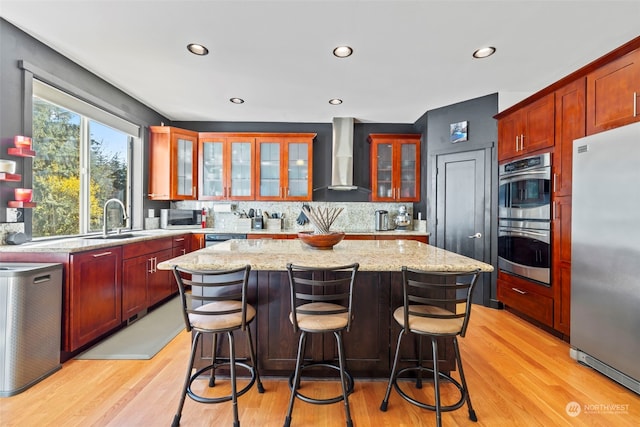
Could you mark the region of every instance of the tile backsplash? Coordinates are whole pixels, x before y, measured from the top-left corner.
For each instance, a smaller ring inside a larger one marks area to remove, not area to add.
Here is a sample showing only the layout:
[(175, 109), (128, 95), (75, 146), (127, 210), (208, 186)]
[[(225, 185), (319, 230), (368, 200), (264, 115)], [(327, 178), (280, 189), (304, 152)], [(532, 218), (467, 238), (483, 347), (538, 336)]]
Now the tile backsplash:
[[(181, 209), (200, 209), (205, 208), (207, 212), (207, 227), (227, 231), (243, 231), (239, 227), (246, 228), (246, 224), (238, 221), (240, 212), (248, 213), (250, 209), (259, 209), (270, 214), (275, 213), (283, 213), (282, 229), (294, 232), (302, 230), (312, 230), (311, 224), (307, 224), (303, 226), (298, 225), (296, 220), (302, 211), (303, 202), (280, 202), (246, 201), (226, 202), (226, 203), (198, 201), (181, 201), (172, 203), (172, 208)], [(323, 207), (344, 208), (332, 226), (332, 230), (356, 232), (375, 231), (375, 210), (388, 210), (390, 218), (395, 218), (400, 206), (405, 206), (409, 214), (413, 217), (413, 207), (411, 203), (386, 203), (364, 202), (307, 202), (312, 208)], [(213, 210), (216, 204), (223, 208), (231, 207), (231, 212), (221, 212)]]

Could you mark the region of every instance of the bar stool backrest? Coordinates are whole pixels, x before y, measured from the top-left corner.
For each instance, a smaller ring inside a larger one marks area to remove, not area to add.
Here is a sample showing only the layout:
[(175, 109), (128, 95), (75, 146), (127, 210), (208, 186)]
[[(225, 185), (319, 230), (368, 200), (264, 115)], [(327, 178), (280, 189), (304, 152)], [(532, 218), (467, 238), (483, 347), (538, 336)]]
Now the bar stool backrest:
[[(349, 331), (352, 319), (352, 302), (353, 288), (359, 265), (358, 263), (347, 265), (327, 267), (314, 267), (295, 265), (288, 263), (287, 267), (290, 286), (292, 323), (294, 328), (294, 332), (298, 332), (299, 328), (298, 321), (298, 315), (316, 315), (320, 316), (347, 313), (348, 317), (346, 331)], [(335, 304), (339, 306), (332, 310), (306, 310), (301, 306), (317, 302)]]
[[(464, 337), (468, 325), (471, 309), (471, 298), (473, 290), (480, 274), (480, 270), (475, 270), (464, 272), (449, 272), (417, 270), (402, 266), (404, 305), (404, 326), (405, 332), (409, 332), (409, 316), (416, 316), (424, 318), (448, 320), (463, 318), (459, 335)], [(421, 310), (419, 306), (426, 306), (437, 307), (432, 310)]]
[[(249, 275), (251, 268), (249, 264), (239, 268), (224, 270), (192, 270), (175, 266), (173, 270), (181, 298), (185, 323), (187, 331), (191, 331), (192, 325), (189, 318), (190, 314), (218, 316), (223, 316), (238, 313), (242, 314), (241, 330), (245, 330), (247, 322), (247, 292)], [(240, 301), (242, 304), (215, 304), (229, 301)], [(200, 307), (207, 305), (206, 310)]]

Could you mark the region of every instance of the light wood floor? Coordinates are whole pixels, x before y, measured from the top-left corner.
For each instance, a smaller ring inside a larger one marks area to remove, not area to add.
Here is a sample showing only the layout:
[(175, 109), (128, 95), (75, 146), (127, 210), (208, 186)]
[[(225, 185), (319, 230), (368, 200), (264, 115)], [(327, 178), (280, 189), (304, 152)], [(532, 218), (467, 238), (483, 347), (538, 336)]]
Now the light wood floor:
[[(568, 344), (528, 324), (510, 313), (474, 306), (467, 336), (460, 341), (465, 370), (478, 423), (468, 421), (466, 408), (443, 414), (443, 425), (451, 426), (640, 426), (640, 397), (596, 372), (579, 365), (568, 356)], [(0, 398), (0, 426), (169, 426), (177, 405), (188, 353), (189, 337), (184, 331), (150, 361), (117, 361), (72, 360), (64, 364), (63, 369), (21, 394), (8, 398)], [(354, 426), (435, 426), (435, 413), (414, 407), (392, 392), (387, 413), (378, 410), (385, 391), (385, 381), (356, 381), (356, 388), (350, 399)], [(241, 426), (282, 426), (289, 394), (285, 380), (267, 379), (264, 383), (267, 392), (258, 395), (255, 387), (239, 399)], [(292, 426), (344, 426), (344, 411), (341, 403), (322, 406), (310, 405), (298, 400), (295, 405)], [(181, 426), (232, 426), (231, 404), (203, 405), (187, 399), (182, 418)], [(582, 413), (574, 417), (569, 416), (566, 409), (571, 402), (577, 402)], [(336, 386), (330, 382), (323, 382), (314, 388), (327, 393)], [(431, 390), (431, 383), (425, 383), (424, 392)]]

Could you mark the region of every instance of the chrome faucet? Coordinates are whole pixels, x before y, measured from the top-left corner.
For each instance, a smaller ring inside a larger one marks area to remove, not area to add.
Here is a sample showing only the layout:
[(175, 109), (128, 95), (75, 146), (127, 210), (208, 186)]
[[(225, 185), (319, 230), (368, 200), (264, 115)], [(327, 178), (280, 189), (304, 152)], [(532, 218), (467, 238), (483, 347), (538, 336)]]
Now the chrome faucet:
[[(107, 232), (107, 209), (108, 205), (112, 202), (116, 202), (120, 205), (122, 209), (123, 216), (122, 218), (126, 226), (126, 221), (128, 217), (125, 206), (120, 200), (116, 198), (113, 198), (106, 201), (103, 208), (103, 237), (106, 237), (108, 233)], [(120, 229), (118, 227), (118, 233)]]

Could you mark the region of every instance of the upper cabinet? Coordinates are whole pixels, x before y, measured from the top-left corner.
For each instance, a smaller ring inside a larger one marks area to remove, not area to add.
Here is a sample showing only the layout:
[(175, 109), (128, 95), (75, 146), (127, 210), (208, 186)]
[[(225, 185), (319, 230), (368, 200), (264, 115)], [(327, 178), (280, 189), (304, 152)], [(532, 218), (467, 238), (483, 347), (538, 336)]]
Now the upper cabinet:
[(554, 94), (551, 93), (533, 103), (502, 118), (498, 122), (498, 154), (499, 160), (508, 159), (549, 147), (553, 147), (554, 143)]
[(640, 92), (640, 48), (602, 66), (587, 75), (587, 135), (625, 125), (640, 120), (639, 102)]
[(290, 201), (310, 201), (312, 197), (312, 144), (316, 134), (288, 134), (276, 135), (272, 134), (268, 136), (257, 136), (255, 141), (256, 147), (256, 160), (257, 158), (255, 200)]
[(255, 152), (254, 137), (241, 134), (200, 133), (198, 153), (199, 157), (198, 161), (199, 171), (198, 196), (199, 200), (223, 200), (227, 199), (240, 200), (254, 200)]
[(198, 140), (198, 133), (169, 126), (150, 126), (149, 155), (149, 186), (148, 197), (153, 200), (197, 200), (197, 169), (196, 164)]
[(420, 134), (369, 134), (369, 140), (371, 147), (371, 180), (372, 186), (371, 201), (399, 201), (416, 202), (420, 201)]
[(554, 196), (566, 196), (571, 194), (572, 172), (573, 140), (585, 136), (585, 78), (583, 77), (555, 91), (555, 110), (556, 141), (552, 164), (553, 170), (553, 190)]

